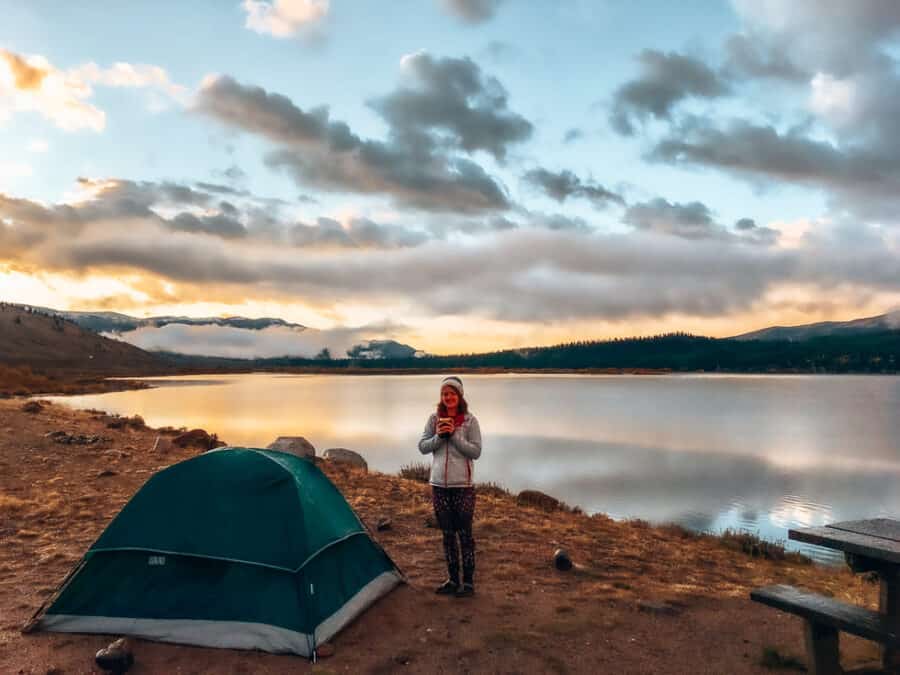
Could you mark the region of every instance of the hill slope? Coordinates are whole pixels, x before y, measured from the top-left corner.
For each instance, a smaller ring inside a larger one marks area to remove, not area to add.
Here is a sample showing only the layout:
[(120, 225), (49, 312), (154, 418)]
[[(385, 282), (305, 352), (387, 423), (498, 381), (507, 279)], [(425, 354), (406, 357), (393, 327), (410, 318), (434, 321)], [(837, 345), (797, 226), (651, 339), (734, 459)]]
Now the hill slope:
[(863, 333), (900, 329), (900, 310), (876, 316), (841, 322), (832, 321), (793, 326), (775, 326), (735, 336), (731, 339), (740, 340), (774, 340), (797, 341), (807, 340), (812, 338), (835, 335), (846, 336)]
[(171, 368), (165, 359), (123, 342), (102, 337), (60, 317), (27, 310), (19, 306), (0, 303), (0, 363), (8, 365), (25, 365), (40, 371), (59, 370), (90, 373), (97, 372), (106, 375), (129, 374), (149, 374), (163, 372)]

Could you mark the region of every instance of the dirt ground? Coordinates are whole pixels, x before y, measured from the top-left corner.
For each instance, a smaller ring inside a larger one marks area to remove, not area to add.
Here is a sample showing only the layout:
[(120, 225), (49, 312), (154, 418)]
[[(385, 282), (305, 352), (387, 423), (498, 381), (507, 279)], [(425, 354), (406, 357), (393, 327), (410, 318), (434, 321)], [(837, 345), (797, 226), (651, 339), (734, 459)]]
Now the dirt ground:
[[(299, 657), (134, 641), (135, 674), (362, 673), (772, 673), (763, 658), (797, 668), (805, 661), (800, 620), (748, 600), (749, 589), (769, 583), (792, 583), (859, 604), (875, 606), (878, 586), (847, 571), (790, 560), (768, 560), (747, 556), (717, 537), (693, 536), (676, 527), (657, 527), (562, 511), (547, 512), (517, 504), (514, 496), (487, 490), (478, 495), (475, 530), (478, 552), (476, 598), (460, 599), (435, 596), (432, 589), (445, 578), (438, 530), (425, 526), (431, 510), (428, 486), (415, 481), (323, 463), (325, 470), (371, 529), (382, 516), (392, 518), (392, 529), (374, 534), (410, 580), (372, 607), (333, 639), (334, 655), (314, 665)], [(19, 631), (126, 502), (155, 471), (200, 452), (196, 449), (152, 450), (158, 432), (139, 423), (110, 429), (105, 415), (46, 404), (40, 412), (24, 413), (22, 399), (0, 400), (0, 674), (94, 674), (93, 654), (117, 636), (39, 633), (23, 635)], [(875, 644), (841, 635), (844, 668), (855, 670), (878, 666)], [(555, 570), (550, 559), (557, 546), (565, 547), (580, 568), (567, 573)], [(46, 435), (56, 431), (101, 438), (92, 444), (63, 444)], [(649, 601), (668, 603), (653, 612)]]

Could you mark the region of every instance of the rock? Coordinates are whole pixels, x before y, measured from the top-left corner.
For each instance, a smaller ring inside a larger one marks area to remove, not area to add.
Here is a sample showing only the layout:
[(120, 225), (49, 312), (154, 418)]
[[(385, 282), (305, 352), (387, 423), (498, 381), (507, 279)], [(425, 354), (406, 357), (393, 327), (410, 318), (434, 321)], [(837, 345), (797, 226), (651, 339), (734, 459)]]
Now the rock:
[(412, 659), (409, 653), (404, 652), (400, 652), (393, 656), (393, 661), (400, 665), (405, 665), (409, 664)]
[(192, 447), (199, 447), (208, 450), (226, 445), (217, 438), (216, 434), (210, 434), (202, 429), (194, 429), (189, 431), (182, 433), (172, 438), (171, 443), (181, 448)]
[(299, 457), (312, 458), (316, 456), (316, 452), (314, 446), (303, 437), (281, 436), (267, 446), (268, 449), (294, 454)]
[(172, 451), (175, 447), (172, 440), (161, 435), (157, 435), (157, 436), (152, 449), (153, 452), (167, 453)]
[(392, 529), (392, 522), (390, 518), (387, 517), (383, 517), (378, 520), (376, 527), (376, 531), (383, 531)]
[(334, 655), (335, 651), (334, 647), (329, 643), (324, 643), (326, 644), (317, 645), (316, 649), (316, 653), (319, 658), (328, 658)]
[(638, 603), (638, 610), (658, 615), (675, 615), (679, 612), (678, 608), (664, 601), (646, 600), (640, 600)]
[(437, 522), (433, 516), (427, 516), (424, 521), (425, 528), (437, 528)]
[(102, 471), (97, 475), (97, 478), (112, 477), (117, 475), (118, 474), (114, 471), (107, 469)]
[(329, 448), (323, 453), (323, 457), (327, 460), (360, 468), (367, 471), (368, 468), (366, 460), (359, 454), (351, 450), (343, 448)]
[(573, 564), (571, 558), (565, 549), (559, 548), (554, 552), (553, 559), (554, 565), (557, 570), (564, 571), (572, 570)]
[(120, 638), (104, 648), (98, 651), (95, 656), (95, 661), (101, 669), (117, 674), (126, 672), (134, 664), (134, 659), (130, 644), (126, 638)]
[(524, 505), (535, 506), (547, 511), (553, 511), (561, 508), (561, 502), (555, 498), (542, 492), (535, 490), (523, 490), (517, 495), (516, 500), (519, 505)]
[(111, 439), (107, 437), (94, 435), (72, 434), (60, 430), (47, 433), (45, 437), (50, 439), (57, 443), (72, 445), (91, 445), (99, 443), (109, 442)]
[(36, 401), (28, 401), (20, 408), (23, 412), (35, 414), (40, 412), (44, 409), (42, 405)]

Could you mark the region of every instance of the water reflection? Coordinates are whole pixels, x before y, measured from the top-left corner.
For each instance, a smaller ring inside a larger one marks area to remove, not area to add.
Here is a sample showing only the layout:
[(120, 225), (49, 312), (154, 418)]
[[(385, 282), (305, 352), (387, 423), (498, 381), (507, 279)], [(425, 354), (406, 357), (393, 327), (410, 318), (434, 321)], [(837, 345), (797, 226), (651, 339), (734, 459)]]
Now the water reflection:
[[(470, 375), (465, 378), (469, 403), (479, 417), (485, 437), (485, 452), (477, 464), (477, 479), (500, 482), (512, 489), (537, 488), (590, 511), (602, 511), (619, 518), (638, 517), (654, 521), (674, 521), (697, 530), (748, 529), (770, 539), (785, 539), (787, 529), (855, 518), (900, 515), (900, 453), (896, 439), (900, 436), (900, 377), (764, 376), (690, 376)], [(153, 426), (205, 427), (234, 445), (264, 446), (278, 435), (304, 435), (318, 448), (347, 447), (362, 451), (373, 469), (395, 473), (402, 464), (422, 460), (415, 447), (424, 422), (437, 400), (439, 375), (369, 376), (252, 374), (169, 378), (161, 388), (67, 398), (67, 405), (141, 415)], [(835, 554), (811, 547), (820, 559)]]

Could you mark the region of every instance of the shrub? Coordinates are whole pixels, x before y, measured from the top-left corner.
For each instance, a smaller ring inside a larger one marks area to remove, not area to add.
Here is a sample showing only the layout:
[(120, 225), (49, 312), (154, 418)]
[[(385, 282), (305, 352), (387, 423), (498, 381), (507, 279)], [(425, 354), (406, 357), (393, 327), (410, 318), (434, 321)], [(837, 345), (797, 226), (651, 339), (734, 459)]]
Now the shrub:
[(399, 473), (400, 477), (421, 482), (428, 482), (430, 478), (430, 472), (431, 468), (429, 464), (421, 462), (417, 462), (402, 466)]

